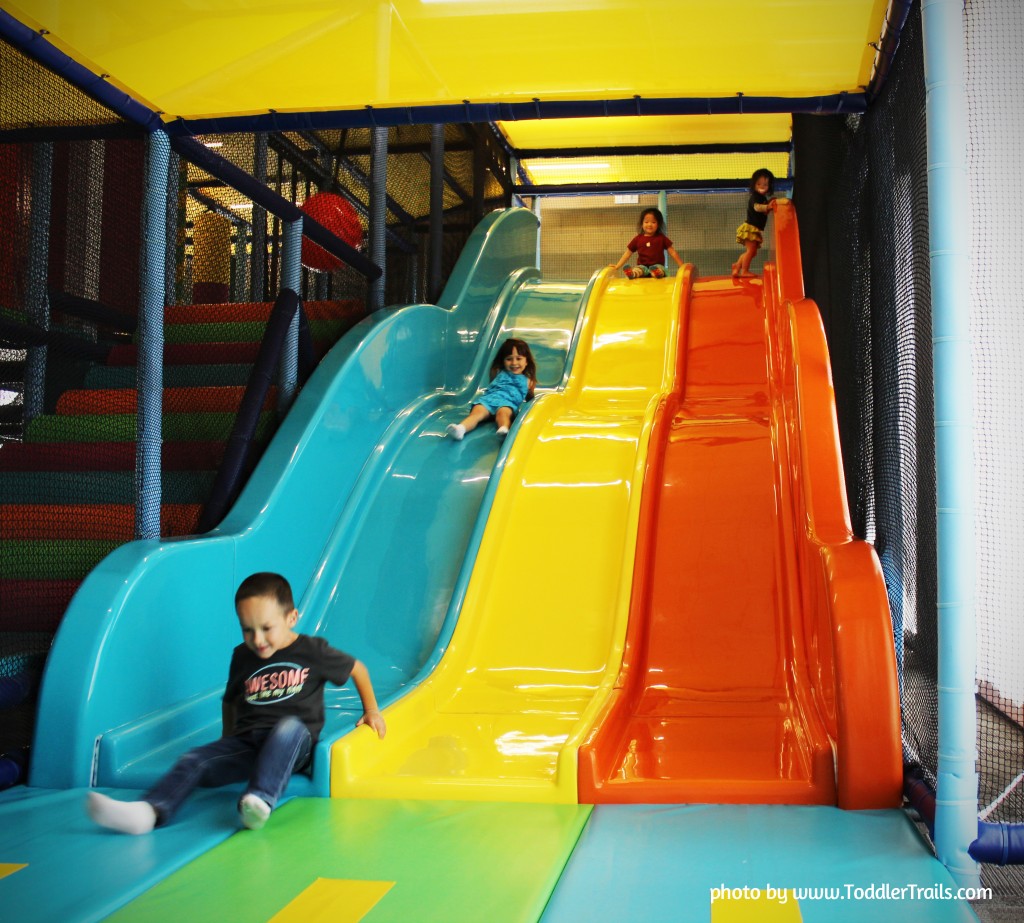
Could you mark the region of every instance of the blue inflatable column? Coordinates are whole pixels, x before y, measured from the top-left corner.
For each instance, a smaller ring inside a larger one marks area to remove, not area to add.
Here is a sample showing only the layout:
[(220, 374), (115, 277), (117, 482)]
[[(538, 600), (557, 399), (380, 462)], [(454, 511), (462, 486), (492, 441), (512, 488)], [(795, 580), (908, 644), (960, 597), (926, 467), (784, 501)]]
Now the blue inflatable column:
[[(53, 150), (52, 143), (41, 143), (34, 144), (32, 171), (30, 229), (29, 275), (26, 297), (28, 319), (41, 330), (50, 331), (50, 315), (47, 289), (50, 230)], [(46, 371), (49, 350), (45, 344), (28, 348), (26, 357), (24, 403), (24, 418), (26, 422), (42, 414), (44, 410)]]
[[(298, 372), (299, 311), (296, 311), (289, 326), (281, 356), (279, 373), (278, 406), (280, 415), (286, 413), (294, 399), (297, 390)], [(301, 296), (301, 267), (302, 217), (295, 220), (283, 222), (282, 277), (281, 289), (293, 291), (297, 296)]]
[(962, 887), (978, 886), (980, 870), (967, 851), (977, 834), (976, 710), (975, 697), (976, 663), (974, 493), (971, 343), (970, 331), (969, 194), (967, 178), (967, 117), (962, 0), (924, 0), (922, 7), (927, 128), (927, 165), (929, 193), (937, 500), (938, 656), (938, 771), (936, 796), (935, 839), (937, 856)]
[(374, 311), (383, 307), (385, 300), (386, 258), (386, 228), (387, 208), (386, 167), (388, 144), (388, 128), (377, 126), (372, 129), (372, 142), (369, 225), (370, 245), (370, 260), (383, 270), (381, 276), (371, 283), (369, 310)]
[(137, 409), (136, 504), (135, 537), (141, 539), (155, 539), (160, 537), (162, 413), (164, 326), (167, 232), (167, 199), (170, 144), (166, 133), (159, 131), (149, 135), (143, 209), (143, 256), (141, 270), (142, 287), (138, 329), (139, 344), (137, 373), (138, 405)]

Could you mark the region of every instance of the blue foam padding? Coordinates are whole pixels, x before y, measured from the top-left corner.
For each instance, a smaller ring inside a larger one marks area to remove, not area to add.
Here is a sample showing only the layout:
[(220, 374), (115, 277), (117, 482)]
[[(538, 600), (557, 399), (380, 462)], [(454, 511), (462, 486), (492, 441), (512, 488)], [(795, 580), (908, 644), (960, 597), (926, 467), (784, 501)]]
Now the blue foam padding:
[[(641, 920), (645, 923), (710, 923), (712, 888), (776, 890), (825, 888), (838, 889), (837, 900), (803, 898), (798, 901), (803, 923), (918, 923), (967, 923), (978, 919), (966, 900), (939, 900), (934, 894), (956, 887), (947, 870), (932, 854), (902, 811), (846, 811), (830, 807), (755, 805), (597, 805), (541, 918), (541, 923), (619, 923), (624, 920)], [(874, 885), (876, 895), (888, 885), (892, 888), (922, 887), (917, 898), (868, 898), (867, 889)], [(759, 919), (756, 905), (748, 919)]]

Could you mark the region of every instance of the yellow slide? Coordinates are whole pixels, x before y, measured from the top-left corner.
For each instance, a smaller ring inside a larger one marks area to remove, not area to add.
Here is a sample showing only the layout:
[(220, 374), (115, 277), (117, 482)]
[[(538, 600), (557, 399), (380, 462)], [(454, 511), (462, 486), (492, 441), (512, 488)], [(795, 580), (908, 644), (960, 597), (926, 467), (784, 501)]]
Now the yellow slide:
[[(682, 302), (690, 287), (689, 267), (672, 279), (627, 281), (606, 269), (598, 277), (585, 312), (572, 371), (564, 391), (542, 395), (522, 423), (499, 484), (462, 609), (449, 646), (435, 672), (385, 712), (389, 732), (383, 742), (364, 727), (340, 739), (332, 749), (331, 792), (336, 797), (456, 799), (577, 803), (577, 748), (614, 683), (621, 660), (629, 603), (638, 512), (650, 430), (659, 399), (673, 387)], [(496, 438), (490, 426), (466, 438)]]

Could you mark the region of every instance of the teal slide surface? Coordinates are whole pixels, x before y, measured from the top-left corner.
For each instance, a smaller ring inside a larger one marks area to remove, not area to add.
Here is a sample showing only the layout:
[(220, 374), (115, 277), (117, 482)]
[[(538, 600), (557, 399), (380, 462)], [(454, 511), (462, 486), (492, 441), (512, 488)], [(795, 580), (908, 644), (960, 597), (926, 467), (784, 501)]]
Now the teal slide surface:
[[(538, 361), (539, 390), (560, 388), (566, 376), (587, 291), (586, 286), (542, 283), (535, 267), (537, 219), (523, 208), (492, 213), (475, 230), (438, 305), (414, 305), (377, 312), (347, 334), (304, 387), (231, 513), (214, 532), (193, 539), (128, 543), (112, 553), (90, 574), (74, 598), (57, 635), (44, 677), (30, 785), (53, 789), (87, 786), (145, 788), (186, 748), (220, 735), (220, 699), (231, 650), (241, 639), (231, 602), (238, 583), (253, 571), (277, 570), (291, 581), (300, 610), (299, 631), (322, 636), (367, 663), (382, 705), (392, 701), (431, 670), (450, 636), (496, 480), (507, 452), (491, 427), (481, 427), (455, 452), (444, 426), (463, 417), (476, 392), (487, 383), (494, 350), (509, 335), (528, 340)], [(296, 776), (290, 793), (327, 795), (329, 744), (352, 729), (362, 709), (348, 685), (328, 694), (328, 722), (314, 758), (312, 781)]]

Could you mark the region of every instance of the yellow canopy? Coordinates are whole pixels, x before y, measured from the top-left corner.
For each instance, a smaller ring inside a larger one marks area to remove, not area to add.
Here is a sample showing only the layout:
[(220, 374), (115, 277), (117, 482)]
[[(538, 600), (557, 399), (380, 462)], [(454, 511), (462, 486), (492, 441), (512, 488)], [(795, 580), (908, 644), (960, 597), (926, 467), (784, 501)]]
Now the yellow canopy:
[[(15, 0), (3, 9), (81, 64), (170, 121), (292, 113), (350, 113), (410, 107), (632, 100), (775, 98), (799, 100), (861, 91), (869, 83), (887, 0), (765, 0), (755, 5), (737, 0), (686, 0), (650, 5), (631, 0), (421, 0), (157, 0), (148, 4), (127, 0)], [(749, 114), (517, 119), (497, 123), (513, 149), (571, 149), (593, 147), (784, 143), (790, 141), (790, 115)], [(666, 178), (673, 178), (685, 162), (665, 163)], [(615, 167), (601, 179), (628, 178), (629, 171)]]
[(220, 0), (216, 2), (105, 0), (71, 4), (63, 0), (18, 0), (3, 7), (21, 23), (49, 31), (48, 39), (90, 70), (107, 74), (132, 96), (171, 117), (194, 118), (265, 112), (304, 112), (471, 102), (608, 99), (633, 97), (776, 96), (806, 97), (857, 90), (867, 83), (886, 4), (883, 0), (763, 0), (759, 3), (695, 0), (649, 5), (630, 0), (370, 0)]

